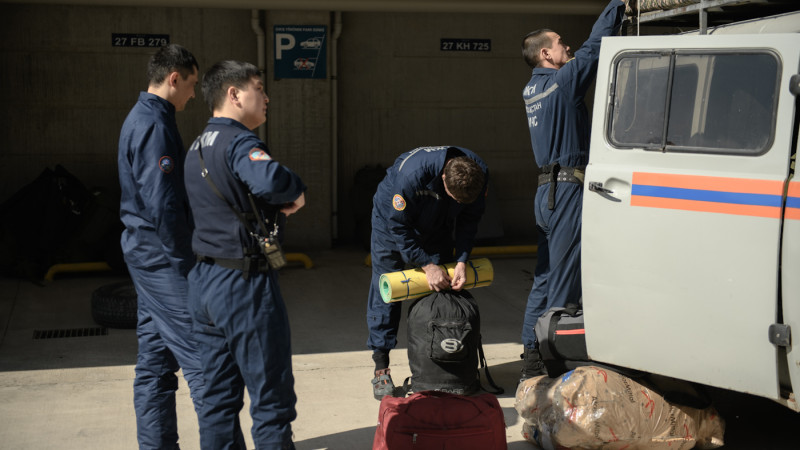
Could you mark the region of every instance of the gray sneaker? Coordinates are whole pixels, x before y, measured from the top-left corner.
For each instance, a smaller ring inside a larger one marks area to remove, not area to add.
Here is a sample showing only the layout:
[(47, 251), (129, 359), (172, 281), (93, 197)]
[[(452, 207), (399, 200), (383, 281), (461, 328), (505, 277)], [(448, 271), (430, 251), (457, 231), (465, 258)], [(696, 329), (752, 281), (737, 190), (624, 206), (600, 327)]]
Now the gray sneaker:
[(372, 379), (373, 393), (375, 399), (381, 401), (385, 395), (390, 395), (389, 396), (393, 395), (395, 387), (390, 374), (390, 369), (387, 368), (374, 371), (375, 377)]

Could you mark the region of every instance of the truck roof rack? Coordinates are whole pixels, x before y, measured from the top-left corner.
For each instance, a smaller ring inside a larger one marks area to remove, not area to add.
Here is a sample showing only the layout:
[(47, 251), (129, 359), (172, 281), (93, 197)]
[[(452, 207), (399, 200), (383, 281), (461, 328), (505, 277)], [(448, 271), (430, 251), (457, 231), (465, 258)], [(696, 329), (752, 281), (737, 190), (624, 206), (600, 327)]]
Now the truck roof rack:
[(800, 10), (800, 3), (796, 0), (635, 0), (640, 7), (639, 11), (626, 11), (631, 21), (631, 26), (636, 27), (640, 25), (698, 29), (700, 34), (705, 34), (708, 28), (756, 18), (765, 17)]

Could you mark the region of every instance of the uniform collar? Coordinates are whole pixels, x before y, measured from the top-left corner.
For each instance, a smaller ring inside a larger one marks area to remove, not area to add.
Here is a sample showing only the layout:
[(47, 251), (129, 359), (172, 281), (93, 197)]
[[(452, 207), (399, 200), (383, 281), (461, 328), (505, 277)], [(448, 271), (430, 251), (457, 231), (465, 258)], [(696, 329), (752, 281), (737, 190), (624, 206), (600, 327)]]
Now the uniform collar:
[(550, 68), (538, 67), (533, 69), (532, 74), (536, 75), (547, 74), (551, 74), (555, 73), (559, 70), (558, 69)]
[(170, 114), (175, 114), (176, 110), (173, 104), (167, 100), (157, 95), (143, 91), (139, 94), (139, 101), (153, 105), (155, 107), (160, 107), (166, 112)]
[(211, 117), (208, 122), (210, 124), (225, 125), (234, 126), (243, 130), (250, 131), (245, 125), (238, 121), (234, 119), (225, 117)]

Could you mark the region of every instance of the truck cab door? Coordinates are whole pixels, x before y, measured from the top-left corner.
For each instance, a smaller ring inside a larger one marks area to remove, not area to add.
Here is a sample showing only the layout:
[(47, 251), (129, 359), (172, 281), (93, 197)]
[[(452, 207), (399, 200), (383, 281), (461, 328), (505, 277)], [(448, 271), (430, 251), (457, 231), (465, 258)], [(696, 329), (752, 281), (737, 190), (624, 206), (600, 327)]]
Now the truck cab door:
[[(792, 34), (757, 35), (616, 37), (603, 39), (598, 73), (589, 164), (586, 171), (582, 233), (582, 279), (588, 350), (592, 359), (774, 399), (798, 410), (797, 403), (789, 392), (800, 393), (800, 351), (772, 343), (769, 334), (771, 325), (791, 325), (800, 334), (800, 294), (798, 290), (800, 241), (797, 209), (786, 214), (798, 200), (797, 182), (790, 184), (790, 165), (797, 143), (792, 141), (797, 103), (790, 91), (791, 77), (800, 69), (800, 35)], [(781, 259), (794, 265), (795, 272), (782, 295)], [(794, 235), (789, 246), (784, 245), (784, 220)]]

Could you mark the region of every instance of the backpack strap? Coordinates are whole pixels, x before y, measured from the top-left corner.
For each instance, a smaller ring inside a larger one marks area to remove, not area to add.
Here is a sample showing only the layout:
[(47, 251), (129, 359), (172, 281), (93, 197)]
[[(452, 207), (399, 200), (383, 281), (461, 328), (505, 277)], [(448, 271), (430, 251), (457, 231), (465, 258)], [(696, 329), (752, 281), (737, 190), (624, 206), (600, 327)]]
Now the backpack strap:
[[(211, 177), (210, 174), (205, 165), (202, 149), (202, 145), (198, 145), (198, 155), (201, 168), (201, 177), (206, 180), (208, 184), (215, 194), (218, 197), (223, 200), (244, 226), (250, 235), (255, 235), (255, 231), (250, 222), (246, 219), (245, 214), (240, 211), (221, 193)], [(254, 210), (254, 215), (257, 210)]]
[(490, 374), (489, 369), (482, 346), (481, 338), (480, 335), (478, 341), (479, 363), (479, 368), (484, 368), (484, 372), (486, 376), (486, 380), (493, 389), (494, 390), (490, 390), (484, 387), (482, 383), (480, 383), (480, 388), (485, 391), (496, 395), (500, 395), (504, 393), (504, 389), (496, 385), (492, 378)]
[(557, 359), (555, 356), (555, 352), (553, 348), (553, 344), (555, 337), (555, 333), (557, 329), (557, 325), (560, 318), (566, 311), (565, 309), (560, 309), (556, 311), (552, 310), (548, 311), (551, 315), (549, 319), (549, 324), (546, 331), (546, 343), (539, 342), (539, 349), (541, 353), (541, 358), (544, 360), (550, 360)]
[(401, 387), (396, 387), (393, 394), (394, 397), (405, 397), (411, 390), (410, 382), (411, 378), (410, 376), (406, 377)]

